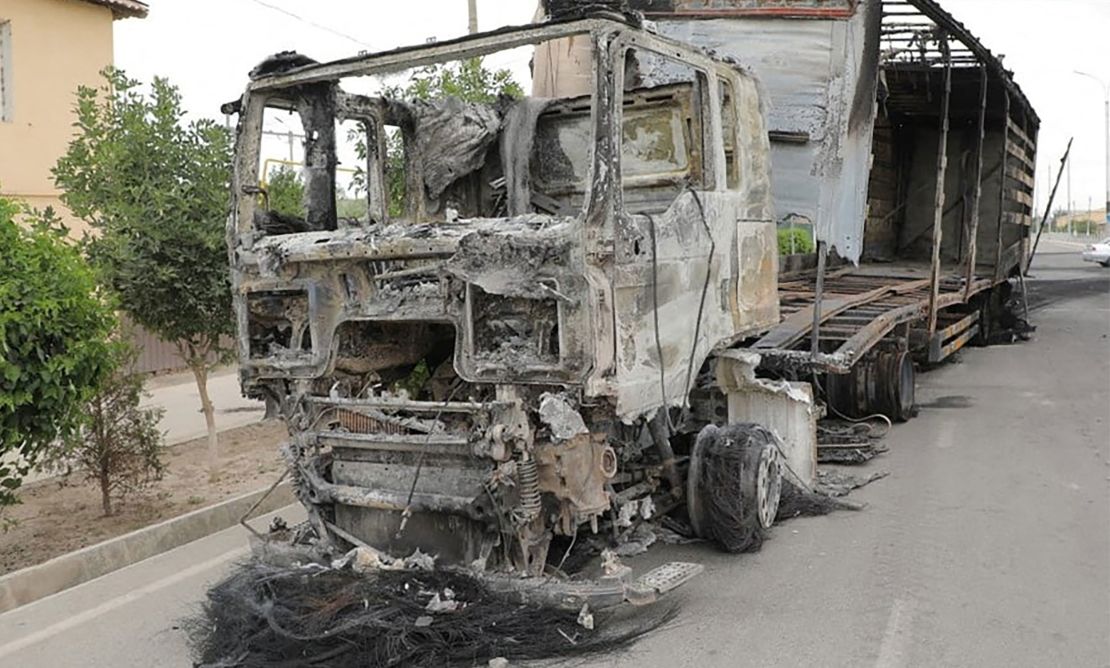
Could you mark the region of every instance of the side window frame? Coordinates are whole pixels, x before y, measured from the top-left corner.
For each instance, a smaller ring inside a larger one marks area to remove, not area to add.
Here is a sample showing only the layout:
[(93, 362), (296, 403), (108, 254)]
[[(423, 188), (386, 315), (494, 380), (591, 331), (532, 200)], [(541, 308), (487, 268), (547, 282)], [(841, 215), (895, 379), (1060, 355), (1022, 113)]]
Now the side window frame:
[(707, 68), (682, 60), (631, 37), (619, 41), (613, 50), (612, 66), (615, 73), (617, 86), (614, 92), (614, 122), (618, 132), (619, 140), (613, 159), (616, 168), (613, 182), (618, 200), (623, 208), (625, 185), (623, 170), (623, 138), (626, 64), (631, 54), (638, 51), (686, 65), (692, 69), (695, 74), (692, 97), (692, 113), (698, 119), (695, 125), (701, 129), (696, 137), (693, 132), (689, 138), (692, 146), (688, 147), (691, 159), (700, 161), (700, 183), (692, 183), (691, 187), (704, 191), (719, 191), (724, 189), (725, 181), (722, 159), (723, 153), (722, 143), (713, 140), (722, 132), (720, 115), (711, 112), (721, 104), (717, 81), (723, 79), (715, 68)]
[(386, 117), (389, 113), (388, 103), (380, 98), (371, 98), (338, 91), (337, 98), (336, 120), (338, 124), (352, 122), (357, 124), (365, 142), (366, 155), (360, 166), (364, 171), (364, 184), (369, 224), (387, 224), (391, 218), (389, 210), (390, 202), (389, 182), (387, 171)]
[[(737, 87), (732, 77), (718, 74), (718, 93), (721, 116), (722, 146), (725, 150), (724, 161), (724, 172), (725, 190), (735, 192), (739, 191), (743, 180), (742, 161), (739, 126), (739, 107), (736, 95)], [(726, 112), (731, 112), (731, 119), (726, 118)], [(728, 151), (730, 140), (732, 152), (730, 156)]]

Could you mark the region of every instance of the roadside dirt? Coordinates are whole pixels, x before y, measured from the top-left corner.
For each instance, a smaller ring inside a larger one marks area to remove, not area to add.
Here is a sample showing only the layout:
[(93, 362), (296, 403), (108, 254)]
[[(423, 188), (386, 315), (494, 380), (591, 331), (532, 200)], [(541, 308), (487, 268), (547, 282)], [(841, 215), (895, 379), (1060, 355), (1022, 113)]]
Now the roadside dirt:
[(167, 468), (162, 480), (151, 485), (143, 494), (117, 502), (112, 517), (102, 516), (98, 488), (75, 475), (67, 482), (57, 479), (44, 480), (27, 486), (21, 491), (22, 504), (5, 511), (4, 519), (15, 521), (5, 530), (0, 527), (0, 574), (4, 574), (235, 496), (268, 486), (281, 472), (281, 462), (278, 447), (288, 434), (281, 421), (270, 421), (224, 431), (220, 435), (222, 473), (214, 483), (209, 482), (206, 461), (206, 438), (196, 439), (167, 448), (165, 458)]

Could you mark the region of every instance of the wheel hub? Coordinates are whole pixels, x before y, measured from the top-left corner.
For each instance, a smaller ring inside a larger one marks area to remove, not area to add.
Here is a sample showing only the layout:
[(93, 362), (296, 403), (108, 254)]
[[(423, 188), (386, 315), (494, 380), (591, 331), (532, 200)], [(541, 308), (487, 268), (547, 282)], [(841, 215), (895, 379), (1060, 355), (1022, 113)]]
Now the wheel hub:
[(782, 465), (778, 449), (771, 444), (763, 446), (760, 456), (756, 482), (756, 493), (757, 497), (756, 508), (760, 525), (766, 530), (773, 525), (777, 512), (781, 496), (782, 476)]

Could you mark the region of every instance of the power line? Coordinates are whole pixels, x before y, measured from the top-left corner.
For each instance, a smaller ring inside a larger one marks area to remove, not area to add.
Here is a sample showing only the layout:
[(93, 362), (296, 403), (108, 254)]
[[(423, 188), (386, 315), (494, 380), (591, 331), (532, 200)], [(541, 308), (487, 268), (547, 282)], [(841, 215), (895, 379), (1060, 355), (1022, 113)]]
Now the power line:
[(354, 37), (296, 14), (276, 5), (260, 0), (250, 0), (251, 2), (274, 11), (278, 12), (294, 19), (323, 31), (330, 33), (367, 48), (373, 48), (371, 45)]

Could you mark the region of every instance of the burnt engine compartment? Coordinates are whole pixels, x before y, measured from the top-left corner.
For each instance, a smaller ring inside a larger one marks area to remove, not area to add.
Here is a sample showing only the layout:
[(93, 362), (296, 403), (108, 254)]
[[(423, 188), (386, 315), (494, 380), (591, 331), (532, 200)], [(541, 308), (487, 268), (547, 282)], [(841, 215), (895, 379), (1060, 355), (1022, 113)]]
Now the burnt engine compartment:
[[(658, 424), (628, 425), (614, 419), (611, 405), (583, 405), (575, 392), (552, 386), (510, 386), (465, 382), (455, 373), (450, 352), (455, 335), (451, 327), (392, 323), (386, 329), (377, 324), (346, 323), (340, 337), (334, 375), (309, 382), (302, 400), (284, 406), (295, 438), (284, 451), (316, 534), (342, 546), (365, 544), (392, 554), (433, 553), (443, 562), (538, 575), (571, 569), (586, 555), (633, 540), (638, 524), (680, 506), (681, 490), (674, 488), (675, 455), (657, 448)], [(691, 438), (679, 435), (668, 440), (684, 451)], [(404, 355), (386, 355), (404, 342)], [(266, 389), (273, 392), (287, 391), (283, 382)], [(389, 339), (376, 338), (388, 330)]]

